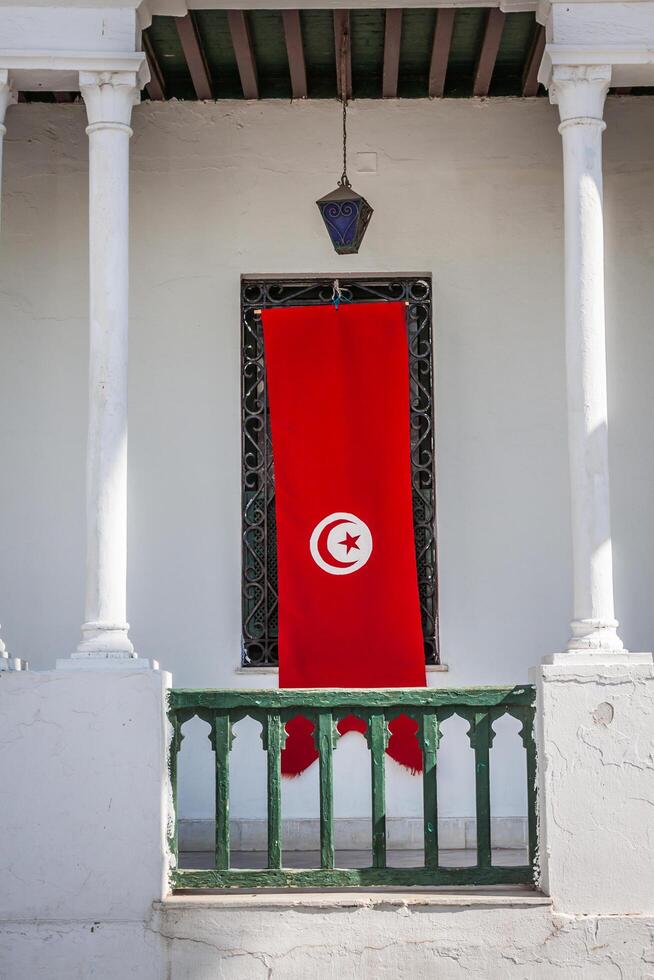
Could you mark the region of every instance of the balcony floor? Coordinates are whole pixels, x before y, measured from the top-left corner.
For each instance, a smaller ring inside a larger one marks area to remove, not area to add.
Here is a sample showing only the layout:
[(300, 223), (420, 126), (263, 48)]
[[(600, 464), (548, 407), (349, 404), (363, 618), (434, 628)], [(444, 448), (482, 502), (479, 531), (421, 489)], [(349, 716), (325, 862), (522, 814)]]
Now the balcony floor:
[[(283, 865), (287, 868), (311, 869), (320, 867), (320, 851), (283, 851)], [(444, 849), (439, 852), (439, 864), (444, 867), (467, 867), (474, 866), (476, 862), (476, 851), (469, 849)], [(387, 866), (399, 868), (421, 867), (424, 861), (423, 850), (387, 850)], [(268, 855), (263, 851), (232, 851), (231, 856), (231, 868), (244, 869), (266, 868)], [(529, 864), (527, 850), (522, 848), (506, 849), (497, 849), (492, 850), (492, 864), (498, 866), (523, 866)], [(367, 850), (341, 850), (336, 852), (336, 866), (346, 868), (362, 868), (371, 866), (371, 852)], [(207, 851), (186, 851), (179, 854), (179, 868), (190, 868), (200, 870), (214, 868), (214, 853)]]

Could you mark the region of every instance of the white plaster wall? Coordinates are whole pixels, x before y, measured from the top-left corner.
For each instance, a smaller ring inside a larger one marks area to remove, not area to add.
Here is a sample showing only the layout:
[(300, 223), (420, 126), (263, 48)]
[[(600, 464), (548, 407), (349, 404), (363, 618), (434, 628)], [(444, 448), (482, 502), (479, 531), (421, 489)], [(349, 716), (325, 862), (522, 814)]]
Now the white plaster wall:
[(166, 781), (165, 692), (171, 678), (164, 671), (118, 669), (99, 671), (0, 672), (0, 809), (2, 828), (0, 856), (0, 976), (5, 980), (84, 980), (92, 976), (101, 980), (161, 980), (166, 974), (163, 944), (147, 927), (153, 900), (164, 898), (168, 889), (165, 841), (170, 810)]
[(170, 980), (213, 980), (217, 975), (226, 980), (303, 980), (310, 976), (325, 980), (358, 980), (364, 978), (463, 980), (586, 980), (645, 980), (651, 976), (653, 919), (645, 916), (572, 917), (552, 914), (551, 910), (515, 896), (479, 898), (443, 896), (432, 903), (426, 895), (385, 895), (302, 896), (295, 899), (268, 900), (265, 906), (255, 895), (256, 911), (244, 901), (172, 900), (154, 914), (153, 928), (168, 940)]
[[(240, 623), (239, 582), (239, 275), (246, 273), (432, 271), (434, 278), (441, 642), (450, 673), (431, 675), (431, 683), (458, 685), (526, 682), (528, 668), (566, 642), (571, 599), (562, 308), (562, 200), (560, 148), (555, 109), (544, 100), (357, 103), (351, 110), (352, 179), (376, 210), (360, 256), (338, 258), (330, 249), (313, 201), (333, 186), (338, 170), (339, 117), (335, 104), (143, 104), (135, 110), (132, 168), (132, 301), (130, 361), (129, 616), (136, 649), (173, 672), (175, 686), (262, 686), (276, 679), (238, 675)], [(77, 644), (83, 605), (84, 448), (86, 423), (87, 169), (84, 109), (77, 105), (17, 105), (8, 110), (0, 283), (0, 618), (7, 647), (39, 668), (49, 667)], [(649, 588), (654, 572), (651, 504), (654, 476), (652, 299), (654, 239), (654, 101), (643, 97), (608, 101), (606, 139), (607, 297), (616, 602), (626, 644), (633, 649), (651, 649), (654, 615)], [(234, 746), (234, 815), (263, 814), (263, 784), (243, 779), (257, 767), (244, 736)], [(444, 740), (442, 816), (472, 813), (460, 751), (448, 757)], [(523, 788), (510, 759), (496, 788), (496, 813), (519, 815)], [(310, 774), (287, 786), (287, 816), (307, 816), (318, 808)], [(182, 784), (186, 816), (208, 816), (212, 806), (198, 773)], [(391, 784), (391, 811), (420, 812), (410, 776), (396, 771)], [(355, 154), (377, 152), (377, 174), (356, 174)], [(347, 786), (358, 745), (352, 738), (342, 770)], [(353, 816), (367, 812), (363, 793), (344, 808)]]
[(84, 922), (63, 920), (33, 923), (0, 921), (0, 975), (11, 980), (87, 980), (91, 975), (98, 980), (260, 980), (354, 980), (380, 977), (401, 980), (438, 976), (439, 980), (606, 980), (647, 980), (651, 975), (654, 922), (651, 916), (569, 916), (555, 913), (529, 895), (479, 896), (385, 894), (359, 896), (351, 894), (174, 898), (157, 906), (146, 923)]
[[(95, 980), (169, 980), (168, 954), (159, 936), (152, 933), (147, 923), (62, 920), (56, 921), (29, 923), (17, 921), (0, 921), (0, 975), (7, 980), (87, 980), (91, 977)], [(185, 976), (194, 976), (190, 969)]]
[(654, 826), (651, 816), (654, 799), (654, 670), (647, 666), (576, 667), (574, 672), (563, 665), (545, 665), (533, 671), (540, 705), (538, 715), (540, 856), (541, 886), (552, 897), (556, 911), (579, 914), (632, 915), (654, 911)]
[(169, 886), (165, 843), (169, 812), (166, 772), (164, 697), (171, 678), (164, 671), (114, 670), (97, 671), (3, 672), (0, 676), (0, 802), (3, 842), (0, 852), (0, 921), (24, 923), (45, 920), (133, 923), (146, 921), (153, 899), (164, 897)]

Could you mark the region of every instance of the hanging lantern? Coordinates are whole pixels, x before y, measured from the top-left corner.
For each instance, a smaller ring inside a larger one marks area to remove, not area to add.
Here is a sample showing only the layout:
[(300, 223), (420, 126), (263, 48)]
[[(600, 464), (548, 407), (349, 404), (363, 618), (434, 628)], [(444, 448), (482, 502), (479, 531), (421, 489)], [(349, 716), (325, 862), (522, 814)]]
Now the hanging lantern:
[(372, 213), (374, 211), (365, 199), (353, 190), (346, 177), (338, 183), (337, 189), (317, 200), (317, 204), (335, 250), (339, 254), (357, 254)]
[(347, 175), (347, 89), (346, 58), (348, 39), (344, 32), (339, 69), (343, 116), (343, 172), (335, 190), (321, 198), (316, 202), (334, 248), (338, 254), (357, 254), (373, 212), (372, 208), (364, 198), (353, 190)]

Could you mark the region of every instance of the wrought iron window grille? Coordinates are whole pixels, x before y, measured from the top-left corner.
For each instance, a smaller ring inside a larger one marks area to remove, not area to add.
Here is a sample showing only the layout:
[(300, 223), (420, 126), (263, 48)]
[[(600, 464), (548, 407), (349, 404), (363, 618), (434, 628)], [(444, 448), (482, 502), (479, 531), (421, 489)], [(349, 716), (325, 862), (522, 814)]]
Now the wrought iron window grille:
[[(277, 278), (243, 277), (241, 283), (241, 425), (242, 453), (242, 667), (276, 666), (278, 662), (278, 607), (274, 467), (266, 388), (265, 361), (261, 309), (285, 306), (325, 305), (333, 301), (334, 276)], [(410, 387), (410, 413), (413, 514), (421, 614), (426, 664), (439, 664), (438, 627), (438, 597), (434, 447), (432, 313), (432, 285), (430, 276), (358, 276), (338, 279), (343, 301), (350, 303), (404, 301), (406, 308)]]

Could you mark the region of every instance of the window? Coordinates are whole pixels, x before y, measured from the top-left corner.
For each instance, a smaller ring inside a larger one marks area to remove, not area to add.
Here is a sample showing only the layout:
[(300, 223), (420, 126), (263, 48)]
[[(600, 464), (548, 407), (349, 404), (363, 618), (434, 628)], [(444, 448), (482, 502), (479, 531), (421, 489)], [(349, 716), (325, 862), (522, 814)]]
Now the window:
[[(267, 399), (261, 309), (272, 307), (318, 305), (331, 301), (333, 277), (259, 278), (243, 277), (241, 287), (242, 543), (242, 664), (246, 667), (275, 666), (278, 662), (278, 609), (274, 471)], [(338, 279), (345, 302), (405, 301), (407, 305), (407, 333), (410, 379), (411, 462), (413, 493), (413, 516), (420, 600), (426, 664), (439, 664), (433, 415), (432, 310), (432, 289), (430, 276), (370, 276)]]

